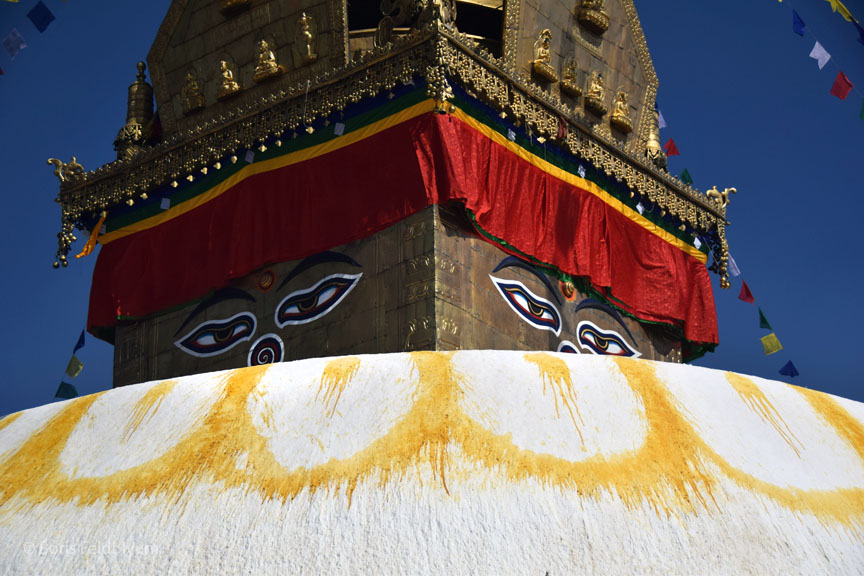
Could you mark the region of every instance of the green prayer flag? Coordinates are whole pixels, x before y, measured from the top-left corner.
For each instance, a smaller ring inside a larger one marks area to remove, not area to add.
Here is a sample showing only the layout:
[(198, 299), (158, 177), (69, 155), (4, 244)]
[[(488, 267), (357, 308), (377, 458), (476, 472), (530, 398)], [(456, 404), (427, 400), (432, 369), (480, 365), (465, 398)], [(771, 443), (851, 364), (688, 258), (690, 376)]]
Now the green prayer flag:
[(765, 354), (770, 355), (779, 351), (783, 348), (774, 332), (768, 335), (761, 338)]
[(862, 99), (862, 106), (861, 110), (859, 114), (859, 119), (864, 120), (864, 99)]
[(54, 398), (67, 399), (75, 398), (79, 396), (77, 389), (71, 384), (61, 381)]
[(83, 368), (83, 363), (73, 354), (68, 364), (65, 372), (70, 378), (74, 378), (80, 373)]
[(681, 181), (687, 184), (693, 184), (693, 180), (692, 177), (687, 169), (685, 168), (682, 172), (680, 176)]
[(772, 328), (770, 324), (761, 309), (762, 308), (758, 308), (759, 312), (760, 326), (760, 328), (771, 330), (772, 330)]

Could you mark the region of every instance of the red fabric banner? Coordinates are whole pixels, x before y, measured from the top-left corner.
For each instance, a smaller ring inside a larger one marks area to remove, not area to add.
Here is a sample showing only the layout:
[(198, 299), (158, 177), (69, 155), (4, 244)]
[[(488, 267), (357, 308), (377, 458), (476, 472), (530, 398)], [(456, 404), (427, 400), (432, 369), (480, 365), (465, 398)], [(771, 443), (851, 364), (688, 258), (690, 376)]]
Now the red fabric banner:
[(643, 227), (596, 196), (553, 177), (454, 117), (426, 113), (333, 152), (249, 177), (203, 205), (152, 228), (115, 239), (101, 249), (94, 273), (88, 329), (113, 326), (119, 316), (142, 316), (187, 302), (269, 263), (296, 259), (367, 237), (432, 204), (459, 200), (474, 212), (479, 226), (517, 249), (575, 276), (584, 276), (619, 305), (642, 319), (681, 325), (688, 341), (717, 343), (716, 316), (708, 272), (700, 261)]

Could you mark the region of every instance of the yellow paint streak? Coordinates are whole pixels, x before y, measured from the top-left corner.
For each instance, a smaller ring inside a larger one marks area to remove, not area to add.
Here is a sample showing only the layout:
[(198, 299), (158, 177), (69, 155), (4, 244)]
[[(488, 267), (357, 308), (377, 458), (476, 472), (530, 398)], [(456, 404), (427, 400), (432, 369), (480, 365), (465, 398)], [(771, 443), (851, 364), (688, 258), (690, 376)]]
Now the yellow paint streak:
[(832, 427), (843, 440), (848, 443), (864, 464), (864, 425), (852, 415), (840, 404), (829, 395), (810, 389), (795, 387), (797, 391), (802, 394), (819, 416)]
[(727, 372), (726, 379), (748, 407), (764, 421), (773, 427), (779, 435), (795, 453), (800, 458), (799, 447), (801, 443), (795, 436), (785, 421), (761, 389), (751, 380), (735, 373)]
[[(543, 394), (546, 395), (546, 383), (549, 382), (555, 404), (556, 416), (560, 419), (559, 400), (567, 409), (571, 420), (578, 434), (583, 448), (585, 444), (580, 427), (584, 423), (578, 411), (576, 392), (574, 388), (570, 371), (567, 365), (562, 359), (550, 354), (538, 353), (524, 355), (524, 359), (538, 368), (543, 385)], [(578, 416), (579, 423), (575, 422)]]
[(8, 415), (2, 419), (0, 419), (0, 432), (6, 427), (11, 424), (21, 416), (24, 412), (19, 412)]
[(131, 419), (127, 423), (123, 431), (120, 442), (123, 443), (127, 442), (142, 423), (149, 421), (158, 410), (162, 401), (173, 389), (175, 385), (175, 381), (165, 381), (154, 386), (137, 401), (134, 407)]
[(322, 399), (325, 405), (329, 407), (328, 417), (333, 417), (339, 400), (346, 386), (355, 376), (360, 364), (360, 359), (355, 357), (339, 357), (330, 361), (325, 368), (320, 382), (318, 391), (316, 395), (316, 399), (324, 392)]

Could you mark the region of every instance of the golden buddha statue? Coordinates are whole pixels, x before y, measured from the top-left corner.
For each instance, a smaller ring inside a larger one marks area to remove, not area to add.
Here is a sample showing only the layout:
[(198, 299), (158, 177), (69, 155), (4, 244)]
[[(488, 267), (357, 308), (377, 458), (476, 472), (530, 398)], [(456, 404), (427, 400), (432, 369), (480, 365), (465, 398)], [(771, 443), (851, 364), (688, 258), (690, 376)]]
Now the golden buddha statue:
[(565, 61), (562, 73), (562, 78), (560, 87), (561, 91), (575, 98), (577, 98), (582, 95), (582, 88), (579, 84), (578, 79), (578, 67), (575, 59), (569, 56)]
[(277, 63), (275, 54), (271, 49), (269, 44), (266, 40), (262, 39), (258, 41), (259, 52), (258, 59), (253, 79), (257, 83), (262, 82), (280, 76), (285, 73), (285, 68)]
[(608, 109), (605, 103), (605, 93), (603, 77), (599, 72), (594, 71), (591, 76), (588, 89), (585, 98), (585, 107), (589, 110), (600, 116), (604, 116)]
[(543, 29), (534, 45), (534, 59), (532, 62), (532, 69), (536, 74), (549, 82), (557, 82), (558, 78), (557, 74), (550, 64), (551, 60), (551, 31), (548, 29)]
[(187, 74), (183, 93), (185, 101), (185, 113), (189, 114), (204, 108), (204, 99), (196, 76), (194, 72), (190, 70)]
[(613, 111), (610, 120), (610, 124), (624, 134), (629, 134), (633, 129), (632, 121), (630, 119), (630, 112), (627, 100), (627, 94), (623, 91), (618, 91), (613, 103)]
[(598, 35), (602, 35), (609, 27), (609, 17), (604, 10), (604, 0), (582, 0), (577, 15), (577, 19), (581, 25), (590, 31)]
[(313, 46), (315, 39), (312, 29), (313, 23), (312, 18), (304, 12), (299, 19), (301, 55), (301, 65), (313, 63), (317, 60), (317, 54), (314, 50)]
[(235, 81), (233, 72), (229, 63), (225, 60), (220, 60), (220, 71), (221, 81), (217, 96), (220, 100), (231, 96), (240, 91), (240, 85)]

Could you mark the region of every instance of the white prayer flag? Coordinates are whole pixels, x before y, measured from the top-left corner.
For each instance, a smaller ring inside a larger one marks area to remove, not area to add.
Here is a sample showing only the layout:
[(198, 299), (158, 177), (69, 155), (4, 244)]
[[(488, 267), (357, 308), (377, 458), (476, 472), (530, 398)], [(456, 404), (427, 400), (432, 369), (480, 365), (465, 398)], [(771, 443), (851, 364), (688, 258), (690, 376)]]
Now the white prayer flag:
[(580, 164), (578, 167), (578, 173), (581, 178), (584, 178), (586, 174), (586, 171), (583, 165)]
[(727, 267), (728, 272), (734, 277), (740, 276), (740, 271), (734, 259), (730, 253), (728, 258)]
[(339, 136), (343, 135), (345, 127), (346, 126), (342, 123), (338, 123), (338, 122), (334, 124), (334, 134), (338, 136)]
[(248, 163), (253, 163), (254, 161), (255, 156), (255, 152), (252, 150), (247, 150), (245, 157), (245, 161)]
[(169, 198), (165, 197), (166, 198), (162, 198), (160, 203), (160, 207), (162, 210), (166, 210), (170, 208), (170, 206), (171, 202)]
[(639, 202), (636, 207), (640, 215), (642, 215), (644, 211), (644, 207), (641, 202)]
[(809, 56), (817, 60), (818, 66), (820, 70), (824, 67), (831, 57), (817, 40)]
[(702, 244), (699, 238), (697, 237), (695, 237), (693, 242), (695, 247), (698, 249), (700, 248)]
[(511, 129), (508, 129), (508, 137), (511, 141), (515, 141), (516, 137), (516, 136), (515, 132)]
[(661, 111), (658, 110), (658, 116), (659, 114), (658, 121), (658, 125), (660, 129), (665, 128), (667, 125)]

